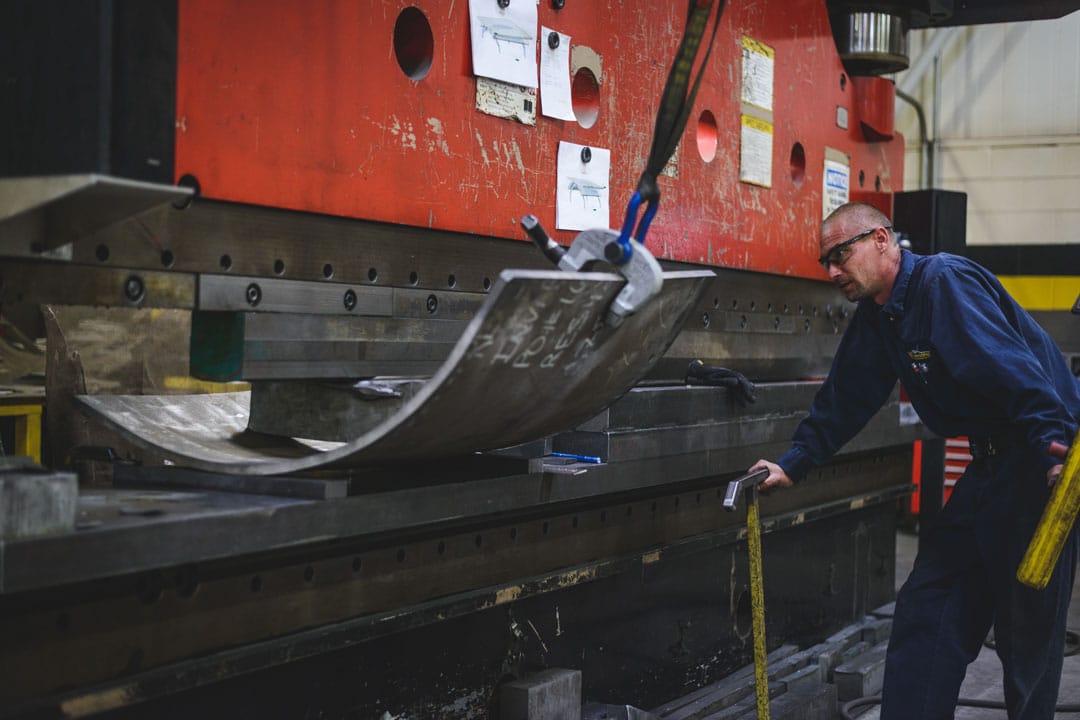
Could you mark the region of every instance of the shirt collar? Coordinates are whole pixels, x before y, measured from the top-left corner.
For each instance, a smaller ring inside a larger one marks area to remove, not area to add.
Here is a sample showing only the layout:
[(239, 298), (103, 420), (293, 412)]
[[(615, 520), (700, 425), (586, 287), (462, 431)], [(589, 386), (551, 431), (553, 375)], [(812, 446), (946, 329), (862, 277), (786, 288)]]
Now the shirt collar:
[(883, 312), (893, 316), (903, 316), (908, 288), (915, 263), (915, 256), (906, 249), (902, 249), (900, 266), (888, 300), (882, 308)]

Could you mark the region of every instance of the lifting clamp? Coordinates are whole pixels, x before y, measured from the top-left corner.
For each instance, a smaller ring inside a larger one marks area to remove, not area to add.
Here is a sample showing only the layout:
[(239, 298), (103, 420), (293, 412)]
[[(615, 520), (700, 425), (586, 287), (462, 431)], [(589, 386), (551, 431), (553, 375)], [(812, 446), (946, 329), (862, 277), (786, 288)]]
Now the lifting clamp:
[(633, 250), (620, 265), (611, 259), (622, 251), (618, 241), (619, 233), (607, 228), (588, 229), (580, 233), (568, 249), (564, 249), (552, 240), (543, 229), (536, 217), (530, 214), (522, 218), (521, 225), (532, 240), (559, 269), (571, 272), (587, 271), (593, 263), (600, 261), (611, 262), (627, 281), (608, 309), (606, 320), (609, 326), (616, 327), (627, 317), (639, 309), (660, 291), (663, 281), (662, 269), (657, 260), (636, 240), (630, 237), (629, 242)]
[(769, 696), (765, 630), (760, 518), (759, 514), (758, 485), (768, 477), (769, 470), (764, 468), (735, 479), (728, 483), (723, 505), (726, 510), (734, 511), (741, 495), (747, 495), (747, 534), (749, 561), (754, 654), (756, 705), (758, 720), (769, 720)]
[[(664, 87), (654, 127), (653, 140), (644, 170), (629, 203), (621, 232), (606, 228), (588, 229), (579, 234), (568, 249), (562, 248), (549, 237), (533, 214), (521, 219), (521, 226), (546, 257), (562, 270), (577, 272), (588, 270), (590, 265), (602, 261), (610, 264), (626, 279), (626, 283), (609, 308), (606, 318), (608, 326), (616, 327), (660, 292), (663, 280), (661, 265), (645, 247), (645, 235), (659, 207), (660, 191), (656, 179), (675, 151), (693, 106), (711, 51), (725, 3), (719, 0), (713, 13), (714, 0), (690, 0), (684, 33)], [(636, 217), (644, 204), (641, 221)]]

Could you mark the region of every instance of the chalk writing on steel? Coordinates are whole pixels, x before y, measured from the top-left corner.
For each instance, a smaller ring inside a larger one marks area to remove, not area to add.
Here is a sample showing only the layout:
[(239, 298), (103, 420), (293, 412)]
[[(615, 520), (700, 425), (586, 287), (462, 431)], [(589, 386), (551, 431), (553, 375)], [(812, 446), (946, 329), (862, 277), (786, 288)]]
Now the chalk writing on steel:
[[(611, 294), (611, 286), (602, 286), (582, 281), (569, 283), (561, 282), (542, 283), (513, 314), (499, 332), (478, 334), (469, 349), (470, 358), (487, 358), (491, 365), (501, 365), (519, 369), (538, 367), (548, 369), (556, 367), (563, 353), (578, 344), (573, 356), (579, 357), (595, 346), (589, 337), (582, 339), (587, 330), (591, 334), (603, 317), (603, 303)], [(548, 308), (542, 315), (539, 308)]]

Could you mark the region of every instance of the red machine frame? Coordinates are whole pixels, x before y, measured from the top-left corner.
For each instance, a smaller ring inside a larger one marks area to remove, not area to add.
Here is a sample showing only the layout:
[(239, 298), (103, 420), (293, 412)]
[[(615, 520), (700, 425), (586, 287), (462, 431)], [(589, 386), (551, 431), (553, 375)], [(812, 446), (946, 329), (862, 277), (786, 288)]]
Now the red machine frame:
[[(571, 35), (573, 44), (587, 46), (600, 55), (599, 118), (591, 128), (538, 115), (535, 127), (491, 116), (476, 109), (476, 83), (471, 66), (467, 1), (414, 0), (434, 31), (431, 71), (421, 80), (409, 79), (394, 55), (395, 22), (410, 4), (404, 0), (316, 3), (184, 0), (179, 5), (176, 176), (194, 175), (204, 196), (224, 200), (520, 240), (519, 218), (530, 211), (554, 232), (556, 153), (560, 140), (611, 149), (611, 225), (618, 226), (649, 149), (656, 107), (684, 22), (681, 3), (567, 2), (562, 10), (539, 4), (539, 23)], [(661, 177), (662, 202), (647, 243), (656, 255), (680, 261), (824, 279), (817, 262), (817, 228), (822, 218), (822, 178), (826, 147), (850, 156), (851, 199), (868, 200), (891, 212), (891, 193), (902, 186), (903, 138), (864, 132), (884, 115), (891, 135), (892, 94), (890, 81), (855, 82), (847, 77), (835, 47), (824, 0), (727, 3), (696, 104), (676, 155), (677, 177)], [(772, 187), (739, 182), (741, 38), (758, 40), (775, 50)], [(708, 144), (711, 131), (718, 139), (715, 159), (707, 163), (698, 151), (698, 134)], [(715, 131), (700, 119), (707, 110), (716, 121)], [(552, 232), (565, 245), (574, 233)]]

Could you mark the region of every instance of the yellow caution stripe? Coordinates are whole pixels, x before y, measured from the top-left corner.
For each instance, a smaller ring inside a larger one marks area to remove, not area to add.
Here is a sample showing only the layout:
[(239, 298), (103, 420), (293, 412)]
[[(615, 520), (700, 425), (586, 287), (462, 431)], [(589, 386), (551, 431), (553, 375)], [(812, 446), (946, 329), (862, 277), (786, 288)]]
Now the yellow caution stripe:
[(998, 279), (1013, 298), (1024, 308), (1029, 311), (1071, 310), (1080, 292), (1080, 276), (1053, 275), (1043, 276), (1013, 275), (999, 275)]

